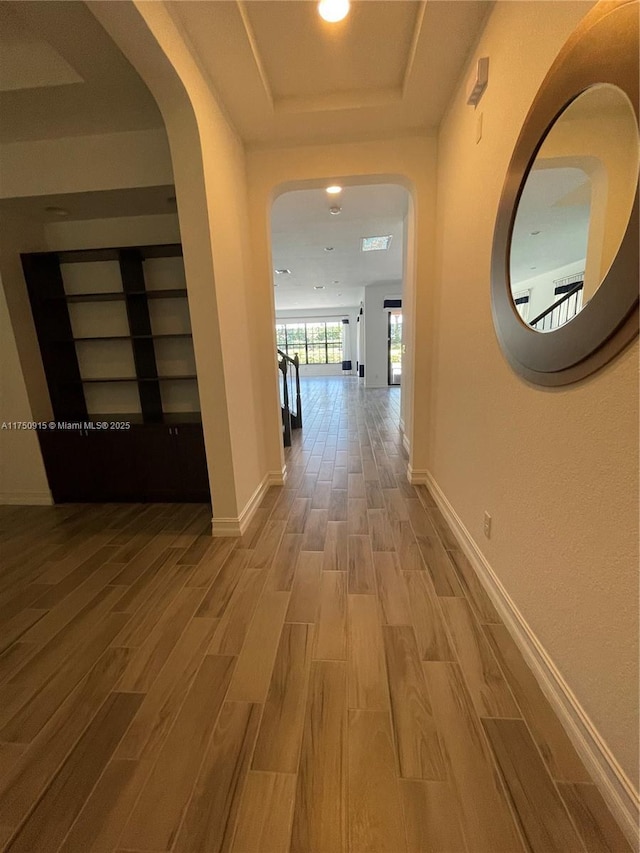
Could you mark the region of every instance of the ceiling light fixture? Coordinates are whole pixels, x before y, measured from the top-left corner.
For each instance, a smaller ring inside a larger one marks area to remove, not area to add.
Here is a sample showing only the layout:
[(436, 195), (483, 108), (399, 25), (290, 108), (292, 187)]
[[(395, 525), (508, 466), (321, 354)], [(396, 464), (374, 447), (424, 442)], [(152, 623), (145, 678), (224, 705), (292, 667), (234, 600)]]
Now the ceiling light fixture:
[(326, 21), (330, 23), (335, 23), (344, 19), (348, 13), (350, 8), (350, 4), (349, 0), (321, 0), (318, 5), (318, 11), (321, 17)]
[(284, 268), (280, 268), (282, 269), (275, 269), (275, 274), (278, 275), (290, 275), (291, 273), (290, 269)]
[(385, 236), (375, 236), (362, 238), (361, 245), (362, 252), (387, 250), (389, 246), (393, 235), (387, 235)]
[(326, 188), (326, 192), (331, 195), (335, 195), (341, 193), (342, 189), (343, 188), (337, 185), (333, 185)]
[(314, 286), (314, 290), (322, 290), (326, 288), (324, 286), (316, 285), (318, 286)]
[(339, 206), (331, 206), (329, 209), (329, 213), (332, 215), (339, 215), (343, 209)]
[(330, 252), (334, 250), (334, 247), (330, 246), (326, 247), (324, 249), (325, 252)]

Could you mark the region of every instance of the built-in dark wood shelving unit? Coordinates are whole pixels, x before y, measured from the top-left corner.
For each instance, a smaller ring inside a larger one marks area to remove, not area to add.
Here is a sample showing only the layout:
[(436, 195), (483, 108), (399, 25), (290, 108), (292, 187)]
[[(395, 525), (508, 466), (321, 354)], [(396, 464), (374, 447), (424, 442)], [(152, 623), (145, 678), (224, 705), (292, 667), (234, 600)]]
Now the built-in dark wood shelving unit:
[(152, 382), (193, 380), (197, 380), (197, 374), (189, 374), (185, 375), (174, 375), (145, 377), (139, 376), (117, 377), (113, 376), (105, 377), (85, 377), (80, 380), (81, 383), (99, 383), (122, 382)]
[[(165, 269), (160, 281), (148, 281), (144, 262), (182, 257), (180, 244), (23, 254), (22, 260), (55, 420), (77, 424), (78, 429), (41, 432), (40, 440), (55, 500), (209, 500), (208, 481), (194, 360), (183, 271), (172, 280), (171, 270)], [(129, 429), (94, 431), (90, 424), (96, 422), (132, 425)], [(154, 331), (154, 305), (164, 305), (159, 329)], [(104, 458), (112, 458), (112, 466), (104, 465)], [(113, 372), (104, 369), (112, 362)]]
[(129, 297), (143, 297), (146, 299), (155, 299), (182, 298), (186, 297), (187, 293), (186, 289), (178, 288), (170, 288), (151, 291), (134, 291), (126, 292), (122, 291), (108, 292), (101, 292), (81, 294), (68, 294), (56, 295), (48, 297), (48, 301), (53, 301), (62, 300), (68, 303), (98, 302), (111, 301), (123, 301)]

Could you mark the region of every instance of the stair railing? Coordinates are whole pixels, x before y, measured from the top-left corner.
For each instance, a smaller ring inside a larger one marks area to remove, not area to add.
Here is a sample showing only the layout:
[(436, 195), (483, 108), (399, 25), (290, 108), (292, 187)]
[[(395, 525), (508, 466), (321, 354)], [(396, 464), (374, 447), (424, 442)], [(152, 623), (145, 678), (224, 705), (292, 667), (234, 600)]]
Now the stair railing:
[[(281, 382), (280, 386), (283, 427), (283, 442), (285, 447), (291, 446), (291, 430), (302, 428), (302, 414), (299, 369), (299, 358), (297, 352), (293, 358), (278, 348), (278, 364), (281, 375)], [(295, 397), (295, 403), (292, 402)]]
[[(579, 303), (576, 295), (583, 289), (584, 281), (579, 281), (565, 293), (554, 303), (542, 312), (529, 323), (531, 327), (539, 331), (547, 331), (556, 328), (571, 319), (578, 313), (579, 307)], [(566, 316), (561, 316), (561, 307), (567, 302), (567, 307)], [(572, 303), (568, 303), (575, 295), (576, 298)]]

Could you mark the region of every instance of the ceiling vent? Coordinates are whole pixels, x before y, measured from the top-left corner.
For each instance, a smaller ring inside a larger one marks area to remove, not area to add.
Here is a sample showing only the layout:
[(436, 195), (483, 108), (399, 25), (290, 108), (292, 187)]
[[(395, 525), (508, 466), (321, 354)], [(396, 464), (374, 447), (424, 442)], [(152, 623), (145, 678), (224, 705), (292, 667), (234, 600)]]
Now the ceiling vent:
[(392, 239), (392, 235), (388, 235), (384, 236), (374, 236), (362, 238), (361, 245), (361, 249), (363, 252), (388, 250), (390, 243)]

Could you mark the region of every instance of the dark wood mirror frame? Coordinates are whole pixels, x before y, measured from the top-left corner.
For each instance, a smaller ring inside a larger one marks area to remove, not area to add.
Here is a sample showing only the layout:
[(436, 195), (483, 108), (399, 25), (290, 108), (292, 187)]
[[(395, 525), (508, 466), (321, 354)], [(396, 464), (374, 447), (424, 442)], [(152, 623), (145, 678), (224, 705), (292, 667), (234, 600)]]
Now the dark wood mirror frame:
[(547, 75), (526, 118), (510, 162), (499, 205), (493, 243), (491, 278), (492, 310), (495, 330), (503, 353), (515, 371), (533, 383), (549, 386), (569, 384), (584, 378), (602, 367), (632, 341), (638, 333), (639, 207), (637, 188), (630, 218), (618, 252), (601, 285), (581, 312), (569, 322), (552, 332), (542, 334), (528, 326), (518, 315), (511, 294), (509, 265), (513, 227), (519, 202), (529, 170), (546, 136), (558, 117), (574, 99), (595, 84), (608, 83), (618, 87), (629, 97), (638, 122), (639, 76), (639, 0), (605, 0), (591, 10), (566, 43)]

